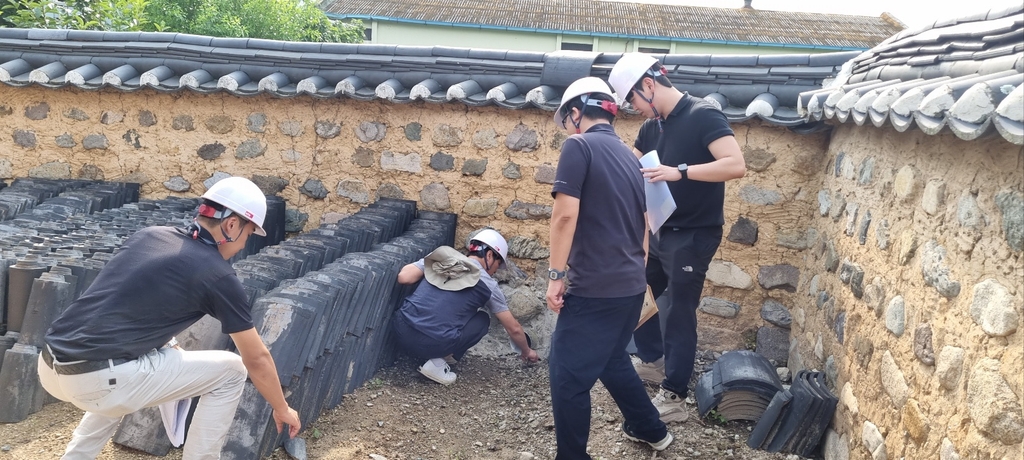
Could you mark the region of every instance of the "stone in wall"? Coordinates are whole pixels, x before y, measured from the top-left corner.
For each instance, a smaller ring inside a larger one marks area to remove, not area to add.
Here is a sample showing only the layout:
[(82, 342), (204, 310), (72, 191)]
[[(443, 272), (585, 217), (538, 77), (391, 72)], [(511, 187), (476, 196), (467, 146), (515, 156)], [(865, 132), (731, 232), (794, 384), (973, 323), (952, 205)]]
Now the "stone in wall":
[(509, 289), (505, 293), (509, 309), (515, 318), (521, 322), (525, 322), (536, 317), (544, 311), (545, 307), (545, 302), (538, 297), (538, 294), (528, 287), (524, 286)]
[(551, 141), (549, 145), (552, 151), (560, 151), (565, 141), (568, 137), (564, 132), (558, 131), (552, 137)]
[(422, 171), (421, 157), (418, 153), (398, 154), (384, 149), (381, 155), (380, 165), (383, 170), (390, 170), (407, 172), (412, 173), (418, 173)]
[(37, 144), (36, 136), (34, 132), (29, 130), (25, 130), (15, 129), (12, 134), (13, 140), (17, 145), (27, 149), (35, 148)]
[(964, 190), (957, 204), (956, 217), (961, 226), (973, 229), (979, 229), (987, 225), (986, 218), (983, 211), (978, 204), (976, 194), (972, 193), (968, 190)]
[(914, 399), (909, 399), (902, 412), (902, 418), (903, 426), (914, 442), (919, 445), (923, 444), (927, 439), (931, 422), (927, 417), (926, 413), (922, 410), (918, 402)]
[(935, 360), (932, 342), (932, 330), (929, 323), (922, 323), (915, 328), (914, 335), (914, 351), (915, 357), (925, 365), (930, 365), (934, 364)]
[(326, 224), (335, 224), (347, 217), (351, 215), (347, 213), (329, 212), (325, 212), (321, 218), (321, 225)]
[(848, 236), (853, 236), (859, 212), (859, 205), (855, 203), (848, 203), (845, 211), (847, 219), (846, 223), (845, 234)]
[(265, 153), (268, 147), (266, 144), (261, 143), (258, 138), (251, 138), (244, 141), (236, 148), (235, 157), (239, 159), (249, 159), (261, 156)]
[(835, 357), (831, 354), (826, 360), (825, 367), (826, 381), (829, 386), (836, 387), (838, 380), (838, 366)]
[(807, 368), (804, 364), (801, 350), (799, 345), (800, 343), (800, 339), (796, 337), (792, 337), (790, 341), (789, 356), (787, 366), (793, 373), (798, 372)]
[(284, 120), (286, 121), (281, 121), (278, 125), (280, 132), (285, 135), (291, 137), (300, 137), (303, 133), (304, 130), (301, 123), (297, 120)]
[(889, 247), (889, 235), (890, 225), (887, 219), (882, 219), (876, 227), (876, 242), (879, 249), (883, 250), (887, 250)]
[(782, 201), (782, 196), (778, 191), (772, 190), (762, 189), (753, 185), (745, 185), (740, 189), (739, 194), (740, 198), (746, 202), (751, 204), (764, 206), (773, 205)]
[(873, 174), (875, 165), (875, 161), (874, 157), (869, 157), (861, 162), (858, 173), (857, 184), (864, 186), (869, 185), (873, 179)]
[(839, 399), (841, 404), (853, 415), (857, 415), (859, 412), (859, 402), (853, 392), (853, 387), (850, 382), (846, 382), (843, 386)]
[(748, 170), (760, 173), (766, 171), (770, 166), (776, 162), (776, 156), (770, 152), (760, 148), (756, 148), (744, 152), (744, 158), (746, 167)]
[(350, 199), (352, 202), (362, 204), (369, 203), (369, 190), (363, 181), (353, 179), (347, 179), (339, 182), (336, 191), (337, 195)]
[(391, 183), (384, 183), (379, 186), (376, 192), (376, 198), (379, 199), (383, 198), (404, 199), (404, 192), (398, 185)]
[(77, 177), (81, 179), (94, 180), (104, 180), (105, 175), (102, 169), (97, 166), (90, 164), (84, 164), (80, 169)]
[(865, 421), (862, 430), (862, 438), (863, 444), (871, 456), (872, 460), (887, 460), (887, 457), (884, 437), (878, 429), (876, 425), (869, 421)]
[(184, 114), (175, 116), (172, 120), (172, 129), (184, 131), (189, 132), (195, 130), (194, 120), (191, 115)]
[(940, 212), (945, 203), (946, 189), (945, 182), (940, 179), (933, 178), (929, 180), (925, 186), (922, 198), (922, 209), (928, 214), (934, 216)]
[(771, 326), (763, 326), (758, 328), (756, 338), (756, 352), (768, 359), (782, 365), (788, 364), (789, 350), (790, 330), (786, 328), (782, 328)]
[(724, 318), (733, 318), (737, 316), (740, 310), (740, 304), (730, 301), (713, 297), (702, 297), (697, 309), (707, 314)]
[(14, 113), (13, 112), (13, 108), (9, 106), (0, 104), (0, 117), (4, 117), (9, 116)]
[(795, 307), (791, 312), (792, 316), (792, 325), (796, 325), (798, 329), (803, 330), (805, 325), (805, 314), (804, 309), (799, 307)]
[(462, 174), (468, 176), (481, 176), (485, 173), (488, 160), (489, 159), (486, 158), (482, 159), (466, 159), (463, 163), (462, 170)]
[(476, 198), (467, 200), (462, 213), (476, 217), (486, 217), (493, 216), (497, 211), (498, 200), (495, 198)]
[(834, 192), (832, 200), (831, 199), (832, 204), (829, 211), (829, 216), (834, 222), (838, 222), (840, 218), (844, 213), (847, 205), (846, 199), (838, 190)]
[(880, 376), (883, 389), (889, 397), (898, 410), (901, 410), (909, 396), (909, 387), (906, 381), (904, 374), (895, 361), (890, 351), (886, 350), (882, 357), (879, 369)]
[(28, 176), (32, 178), (47, 179), (71, 179), (71, 169), (69, 164), (58, 161), (54, 162), (49, 162), (29, 169)]
[(174, 192), (180, 192), (178, 193), (187, 192), (191, 188), (191, 184), (181, 176), (173, 176), (163, 183), (164, 187)]
[(844, 178), (848, 180), (854, 180), (855, 171), (855, 167), (853, 159), (850, 155), (845, 155), (837, 165), (839, 170), (839, 174)]
[(446, 124), (442, 124), (432, 131), (432, 141), (435, 146), (440, 147), (454, 147), (459, 145), (463, 142), (462, 135), (462, 131), (458, 128)]
[(136, 149), (141, 149), (140, 136), (138, 132), (134, 129), (130, 129), (121, 137), (125, 142)]
[[(1000, 361), (989, 358), (983, 358), (972, 368), (967, 387), (967, 407), (972, 423), (980, 430), (996, 440), (1006, 445), (1019, 444), (1024, 438), (1024, 419), (1022, 419), (1022, 407), (1019, 399), (1000, 372)], [(1009, 371), (1019, 373), (1019, 369)]]
[(85, 112), (77, 107), (74, 107), (63, 113), (63, 117), (77, 121), (85, 121), (90, 119), (89, 115)]
[(299, 187), (299, 192), (304, 195), (314, 199), (324, 199), (329, 193), (329, 192), (320, 180), (310, 178), (305, 181), (302, 186)]
[(441, 183), (432, 183), (425, 186), (420, 193), (420, 201), (425, 208), (429, 210), (444, 211), (448, 210), (451, 206), (450, 204), (449, 193), (446, 187)]
[(204, 124), (209, 131), (215, 134), (225, 134), (231, 132), (234, 128), (234, 121), (230, 116), (224, 115), (216, 115), (205, 120)]
[(995, 197), (995, 201), (1001, 216), (1003, 235), (1011, 249), (1018, 252), (1024, 251), (1024, 195), (1016, 191), (1001, 191)]
[[(266, 127), (268, 121), (266, 115), (262, 113), (252, 113), (247, 117), (246, 126), (251, 132), (260, 133), (265, 133)], [(233, 121), (231, 127), (227, 130), (233, 129)], [(228, 119), (229, 123), (230, 119)]]
[(825, 168), (825, 164), (827, 159), (827, 152), (823, 149), (800, 149), (794, 154), (790, 169), (791, 171), (803, 176), (819, 175)]
[(885, 312), (885, 326), (889, 331), (898, 337), (901, 337), (905, 330), (905, 319), (906, 315), (905, 310), (905, 302), (902, 296), (896, 295), (889, 303)]
[(47, 118), (50, 108), (49, 104), (45, 102), (39, 102), (39, 103), (32, 105), (26, 107), (25, 112), (25, 117), (31, 120), (41, 120)]
[(552, 209), (550, 206), (533, 203), (522, 202), (518, 200), (514, 200), (508, 208), (503, 212), (507, 217), (519, 220), (544, 220), (550, 218)]
[(385, 124), (378, 122), (361, 122), (355, 129), (356, 136), (361, 141), (365, 143), (382, 141), (385, 138), (387, 129)]
[(302, 155), (299, 151), (292, 149), (288, 149), (281, 152), (281, 158), (283, 162), (293, 163), (297, 162), (301, 159)]
[(961, 460), (960, 456), (956, 450), (955, 446), (952, 443), (948, 438), (943, 438), (940, 448), (939, 455), (939, 460)]
[(899, 169), (895, 176), (893, 186), (893, 191), (897, 199), (901, 201), (907, 201), (913, 198), (920, 187), (919, 171), (914, 167), (907, 164)]
[(0, 179), (8, 179), (13, 177), (13, 165), (10, 160), (4, 158), (0, 158)]
[(1013, 297), (1008, 289), (993, 279), (986, 279), (973, 287), (973, 298), (970, 307), (970, 314), (975, 323), (979, 325), (987, 335), (997, 337), (1002, 337), (1010, 335), (1016, 332), (1019, 320), (1019, 316), (1015, 307)]
[(865, 287), (863, 300), (870, 309), (875, 313), (875, 317), (881, 317), (884, 311), (886, 293), (882, 281), (881, 277), (875, 277), (872, 282)]
[(197, 155), (204, 160), (210, 161), (219, 158), (226, 150), (226, 146), (218, 142), (210, 144), (206, 144), (200, 147), (197, 151)]
[(492, 127), (475, 132), (471, 140), (476, 148), (483, 150), (494, 148), (498, 146), (497, 133)]
[(766, 289), (783, 289), (789, 292), (795, 292), (799, 281), (799, 269), (789, 264), (762, 266), (759, 271), (758, 276), (758, 281), (761, 286)]
[(813, 247), (818, 238), (818, 233), (816, 229), (812, 228), (808, 228), (804, 230), (790, 229), (779, 230), (776, 239), (777, 245), (787, 248), (797, 250), (804, 250)]
[(516, 180), (521, 178), (520, 166), (513, 162), (508, 162), (503, 168), (502, 173), (505, 178)]
[(901, 265), (905, 265), (909, 263), (915, 255), (919, 245), (917, 236), (913, 231), (908, 229), (901, 234), (897, 243), (898, 255), (898, 263)]
[(116, 124), (122, 122), (124, 118), (124, 113), (117, 111), (104, 111), (101, 115), (100, 121), (102, 124), (109, 125)]
[(537, 149), (539, 144), (538, 135), (536, 131), (529, 128), (524, 124), (519, 123), (506, 138), (505, 145), (509, 150), (523, 152), (531, 152)]
[(140, 110), (138, 114), (138, 122), (141, 127), (149, 127), (157, 124), (157, 120), (156, 115), (152, 112), (148, 110)]
[(833, 165), (833, 175), (836, 177), (841, 177), (842, 165), (846, 157), (846, 153), (840, 150), (837, 154), (835, 161)]
[(141, 171), (134, 171), (119, 177), (112, 179), (112, 180), (117, 182), (136, 183), (141, 185), (150, 182), (151, 180), (148, 175)]
[(732, 226), (726, 240), (737, 243), (752, 246), (756, 243), (758, 236), (758, 226), (757, 222), (740, 215), (737, 220)]
[(787, 308), (777, 300), (773, 299), (769, 299), (761, 304), (761, 319), (781, 328), (788, 329), (793, 322), (793, 318), (790, 314), (790, 309)]
[(874, 346), (870, 339), (863, 337), (858, 337), (854, 344), (855, 355), (858, 363), (861, 369), (867, 369), (873, 355)]
[(74, 148), (77, 144), (72, 135), (68, 133), (63, 134), (55, 137), (55, 144), (60, 147), (65, 148)]
[(741, 334), (731, 330), (707, 326), (698, 325), (698, 349), (703, 350), (709, 350), (715, 352), (723, 352), (733, 350), (745, 349), (745, 340)]
[(417, 122), (412, 122), (404, 126), (404, 133), (406, 137), (409, 141), (420, 141), (421, 137), (422, 125)]
[(221, 180), (227, 178), (232, 177), (232, 175), (222, 171), (215, 171), (214, 174), (203, 182), (204, 186), (207, 190), (215, 184)]
[(819, 191), (817, 197), (818, 197), (819, 215), (823, 217), (829, 215), (831, 207), (832, 202), (831, 197), (828, 191), (823, 189)]
[(275, 195), (283, 191), (289, 183), (287, 180), (277, 176), (259, 175), (253, 175), (251, 179), (261, 190), (266, 195)]
[(845, 344), (845, 338), (846, 314), (845, 311), (837, 313), (833, 326), (833, 332), (835, 333), (837, 340), (841, 344)]
[(867, 238), (868, 230), (872, 221), (872, 215), (870, 210), (866, 211), (861, 220), (859, 225), (857, 235), (859, 245), (865, 245)]
[(538, 239), (522, 237), (517, 235), (512, 237), (508, 242), (509, 248), (509, 255), (513, 257), (524, 259), (539, 260), (548, 258), (550, 254), (549, 248), (545, 247)]
[(936, 362), (936, 376), (941, 386), (948, 390), (955, 390), (959, 384), (963, 366), (965, 350), (962, 348), (951, 346), (944, 346), (940, 352)]
[(816, 297), (820, 289), (819, 288), (821, 278), (821, 274), (815, 274), (811, 279), (808, 284), (808, 295), (812, 297)]
[(549, 184), (554, 184), (555, 179), (556, 175), (556, 167), (549, 164), (542, 164), (537, 167), (534, 179), (536, 183)]
[(357, 147), (352, 157), (353, 163), (361, 167), (370, 167), (375, 164), (374, 155), (374, 151), (370, 149), (363, 147)]
[(729, 287), (738, 289), (749, 290), (753, 288), (753, 279), (739, 267), (731, 262), (718, 260), (713, 260), (710, 264), (706, 276), (707, 279), (712, 285), (719, 286)]
[(850, 454), (849, 442), (845, 433), (841, 435), (829, 427), (824, 436), (824, 445), (822, 453), (825, 460), (849, 460)]
[(287, 208), (285, 214), (285, 231), (291, 233), (302, 232), (308, 219), (308, 214), (293, 208)]
[(924, 246), (921, 259), (922, 274), (926, 284), (935, 288), (939, 293), (945, 297), (950, 298), (956, 297), (960, 292), (961, 286), (959, 282), (950, 279), (950, 271), (945, 263), (946, 253), (945, 249), (934, 240), (929, 240)]
[(324, 120), (317, 120), (314, 124), (314, 130), (318, 137), (325, 139), (331, 139), (337, 137), (341, 131), (341, 123), (336, 123)]

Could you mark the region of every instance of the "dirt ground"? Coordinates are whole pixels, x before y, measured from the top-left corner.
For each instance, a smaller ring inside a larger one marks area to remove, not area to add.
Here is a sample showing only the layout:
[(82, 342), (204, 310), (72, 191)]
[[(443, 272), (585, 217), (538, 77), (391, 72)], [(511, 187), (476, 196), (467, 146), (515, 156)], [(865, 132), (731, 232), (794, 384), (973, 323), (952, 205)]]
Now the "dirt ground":
[[(445, 387), (421, 377), (415, 370), (417, 363), (401, 357), (395, 366), (383, 369), (369, 382), (353, 394), (346, 396), (342, 405), (323, 414), (300, 434), (307, 442), (308, 459), (460, 460), (481, 459), (513, 460), (550, 459), (554, 457), (554, 438), (546, 363), (528, 367), (512, 356), (505, 358), (484, 358), (469, 356), (455, 368), (459, 378), (455, 384)], [(623, 419), (607, 392), (598, 384), (592, 392), (593, 404), (590, 452), (595, 459), (734, 459), (783, 460), (790, 456), (751, 450), (745, 444), (751, 423), (733, 422), (720, 425), (711, 420), (698, 418), (694, 405), (688, 421), (669, 426), (676, 440), (665, 452), (656, 453), (645, 444), (639, 444), (624, 438), (619, 428)], [(82, 412), (68, 403), (50, 404), (27, 420), (14, 424), (0, 424), (0, 459), (38, 460), (59, 458)], [(98, 459), (152, 459), (149, 455), (109, 443)], [(181, 451), (175, 448), (166, 459), (181, 459)], [(271, 459), (290, 458), (281, 448)]]

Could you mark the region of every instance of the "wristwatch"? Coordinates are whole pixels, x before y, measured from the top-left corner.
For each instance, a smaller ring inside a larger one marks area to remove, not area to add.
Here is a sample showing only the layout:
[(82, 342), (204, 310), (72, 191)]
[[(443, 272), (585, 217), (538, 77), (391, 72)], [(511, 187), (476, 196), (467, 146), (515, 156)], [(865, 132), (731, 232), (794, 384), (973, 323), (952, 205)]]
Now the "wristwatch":
[(678, 165), (678, 170), (680, 171), (681, 175), (681, 179), (688, 179), (688, 165), (685, 163)]
[(556, 280), (563, 279), (566, 275), (566, 271), (560, 271), (553, 268), (548, 268), (548, 276), (549, 280)]

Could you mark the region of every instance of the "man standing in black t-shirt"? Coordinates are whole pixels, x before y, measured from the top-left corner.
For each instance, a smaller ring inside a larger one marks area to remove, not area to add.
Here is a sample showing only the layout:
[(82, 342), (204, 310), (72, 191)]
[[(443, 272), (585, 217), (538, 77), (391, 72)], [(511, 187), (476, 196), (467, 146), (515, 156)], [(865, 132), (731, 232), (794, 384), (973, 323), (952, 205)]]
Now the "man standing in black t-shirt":
[(742, 177), (746, 173), (742, 152), (723, 113), (705, 100), (693, 97), (674, 88), (666, 76), (664, 67), (653, 56), (637, 53), (624, 54), (612, 69), (609, 79), (619, 98), (629, 103), (647, 118), (634, 144), (634, 154), (641, 155), (657, 149), (662, 166), (642, 169), (644, 177), (650, 182), (666, 181), (677, 207), (651, 243), (646, 274), (655, 299), (668, 289), (670, 304), (635, 332), (634, 338), (640, 360), (635, 365), (642, 379), (661, 382), (661, 389), (653, 401), (664, 421), (686, 421), (687, 415), (683, 404), (693, 370), (697, 340), (697, 322), (696, 315), (708, 267), (720, 244), (722, 235), (725, 181)]
[(573, 134), (563, 143), (552, 191), (554, 202), (551, 219), (547, 306), (559, 316), (552, 336), (549, 363), (550, 385), (557, 446), (556, 460), (590, 460), (586, 450), (589, 434), (591, 414), (590, 392), (597, 380), (601, 380), (623, 414), (622, 432), (630, 440), (647, 443), (657, 451), (665, 450), (673, 440), (630, 361), (626, 348), (641, 311), (646, 288), (644, 272), (645, 235), (645, 191), (639, 161), (617, 135), (611, 125), (618, 108), (607, 84), (593, 76), (576, 81), (566, 89), (554, 119), (558, 126)]
[[(123, 416), (140, 409), (200, 395), (183, 452), (183, 459), (218, 459), (248, 376), (273, 408), (273, 417), (279, 432), (286, 423), (293, 438), (301, 427), (297, 412), (290, 408), (283, 395), (274, 361), (253, 325), (246, 293), (227, 260), (244, 248), (250, 234), (267, 235), (262, 227), (266, 212), (266, 198), (257, 186), (246, 178), (234, 177), (219, 181), (207, 191), (195, 222), (189, 228), (151, 227), (139, 231), (129, 238), (79, 299), (70, 304), (47, 332), (38, 367), (40, 382), (49, 393), (86, 411), (64, 454), (63, 459), (95, 459), (114, 432)], [(222, 331), (231, 337), (239, 354), (223, 351), (182, 351), (172, 338), (208, 313), (222, 322)]]

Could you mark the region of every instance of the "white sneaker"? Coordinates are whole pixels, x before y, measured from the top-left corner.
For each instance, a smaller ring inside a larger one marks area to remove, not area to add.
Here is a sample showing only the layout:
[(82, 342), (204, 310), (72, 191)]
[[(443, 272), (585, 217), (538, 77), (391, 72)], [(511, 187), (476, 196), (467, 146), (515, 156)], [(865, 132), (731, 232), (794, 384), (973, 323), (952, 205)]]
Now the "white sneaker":
[(658, 409), (660, 418), (664, 423), (677, 422), (685, 422), (688, 418), (688, 414), (682, 397), (674, 392), (662, 388), (659, 392), (652, 400), (652, 404)]
[(418, 369), (421, 374), (438, 383), (444, 385), (450, 385), (456, 381), (457, 375), (452, 371), (447, 363), (443, 363), (442, 365), (438, 365), (433, 362), (435, 360), (428, 360)]
[(674, 438), (670, 432), (667, 432), (665, 437), (658, 441), (650, 441), (639, 438), (632, 433), (627, 424), (624, 421), (621, 428), (625, 437), (630, 440), (636, 442), (644, 442), (648, 444), (656, 451), (664, 451), (673, 442)]
[(660, 384), (665, 378), (664, 357), (660, 358), (654, 362), (650, 363), (643, 362), (639, 357), (633, 356), (631, 359), (635, 370), (641, 379), (651, 383)]

